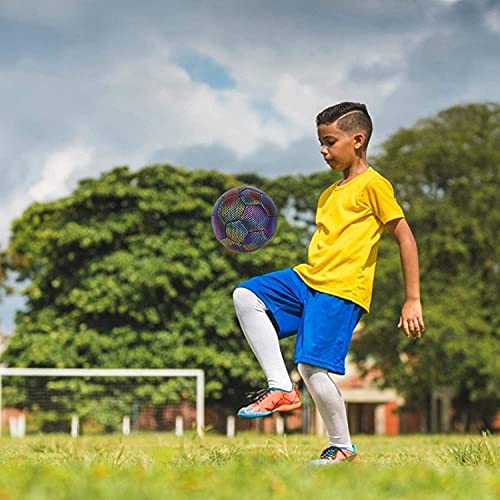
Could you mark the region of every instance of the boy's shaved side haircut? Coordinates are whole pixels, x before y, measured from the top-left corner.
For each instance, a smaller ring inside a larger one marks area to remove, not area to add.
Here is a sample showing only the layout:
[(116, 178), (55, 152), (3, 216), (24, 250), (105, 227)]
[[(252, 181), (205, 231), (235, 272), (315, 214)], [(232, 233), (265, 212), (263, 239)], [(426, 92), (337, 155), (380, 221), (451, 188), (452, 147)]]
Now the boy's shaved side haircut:
[(338, 120), (337, 127), (347, 133), (353, 133), (362, 129), (366, 136), (364, 147), (365, 150), (368, 145), (373, 129), (372, 121), (365, 104), (350, 102), (343, 102), (327, 108), (317, 114), (316, 121), (316, 126), (332, 124)]

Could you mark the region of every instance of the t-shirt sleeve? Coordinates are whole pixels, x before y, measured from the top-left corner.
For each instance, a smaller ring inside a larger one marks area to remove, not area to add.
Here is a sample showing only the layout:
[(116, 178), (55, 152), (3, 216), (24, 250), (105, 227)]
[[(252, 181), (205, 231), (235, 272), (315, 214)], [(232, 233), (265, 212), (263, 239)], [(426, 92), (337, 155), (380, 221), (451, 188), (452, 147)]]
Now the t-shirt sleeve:
[(366, 187), (366, 192), (369, 204), (376, 216), (384, 225), (393, 220), (401, 218), (404, 218), (404, 213), (395, 196), (393, 187), (387, 179), (381, 177), (371, 181)]

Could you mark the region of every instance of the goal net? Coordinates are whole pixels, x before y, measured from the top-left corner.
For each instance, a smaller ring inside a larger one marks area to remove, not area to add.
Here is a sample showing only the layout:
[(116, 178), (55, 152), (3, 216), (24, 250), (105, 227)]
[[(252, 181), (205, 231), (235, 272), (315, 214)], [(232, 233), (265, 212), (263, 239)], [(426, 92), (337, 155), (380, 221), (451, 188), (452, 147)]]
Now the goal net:
[(6, 423), (14, 424), (17, 417), (22, 417), (22, 432), (57, 432), (86, 433), (172, 430), (181, 417), (186, 424), (186, 428), (195, 427), (198, 435), (202, 435), (204, 426), (204, 371), (199, 369), (90, 369), (6, 368), (0, 367), (0, 436), (6, 433)]

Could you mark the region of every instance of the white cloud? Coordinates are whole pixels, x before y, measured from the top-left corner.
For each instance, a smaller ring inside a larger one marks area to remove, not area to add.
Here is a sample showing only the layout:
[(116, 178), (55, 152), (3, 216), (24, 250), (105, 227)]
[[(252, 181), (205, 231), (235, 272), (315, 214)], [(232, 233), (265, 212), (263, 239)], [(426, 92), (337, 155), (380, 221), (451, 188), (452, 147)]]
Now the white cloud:
[(484, 20), (486, 25), (492, 32), (496, 33), (500, 33), (500, 10), (497, 10), (493, 9), (491, 10), (486, 12), (484, 16)]
[(311, 83), (298, 81), (292, 74), (285, 73), (277, 79), (277, 83), (272, 97), (272, 101), (279, 112), (289, 120), (292, 130), (295, 129), (295, 136), (297, 129), (302, 133), (307, 133), (306, 130), (312, 131), (312, 127), (315, 111), (318, 111), (325, 99)]
[(52, 153), (47, 159), (43, 167), (40, 179), (29, 189), (28, 194), (29, 199), (35, 201), (45, 201), (55, 199), (68, 194), (71, 187), (67, 184), (74, 172), (79, 169), (84, 169), (91, 164), (93, 157), (93, 152), (91, 148), (80, 146), (68, 146), (62, 150)]
[(23, 22), (28, 22), (50, 26), (59, 26), (63, 23), (76, 18), (81, 2), (78, 0), (50, 0), (2, 0), (1, 5), (0, 16), (11, 20)]
[(4, 247), (9, 238), (11, 222), (16, 218), (32, 203), (36, 201), (42, 202), (59, 198), (68, 194), (75, 187), (71, 183), (77, 172), (87, 172), (94, 158), (93, 150), (89, 147), (78, 145), (70, 145), (47, 156), (37, 180), (27, 188), (19, 188), (1, 201), (0, 208), (2, 215), (0, 219), (0, 246)]
[[(122, 61), (111, 64), (106, 73), (100, 77), (104, 86), (111, 90), (102, 101), (98, 115), (103, 112), (109, 115), (124, 114), (126, 119), (114, 125), (116, 131), (122, 130), (126, 137), (125, 142), (118, 138), (123, 147), (146, 153), (167, 147), (174, 148), (219, 144), (234, 150), (240, 158), (255, 151), (262, 142), (282, 143), (286, 132), (286, 123), (263, 123), (252, 103), (252, 96), (238, 88), (219, 90), (205, 84), (191, 81), (186, 73), (171, 60), (169, 48), (156, 44), (143, 59), (126, 64)], [(100, 123), (97, 119), (95, 136), (99, 134)], [(109, 129), (101, 132), (109, 135)]]
[(22, 211), (26, 208), (29, 202), (25, 193), (21, 191), (16, 191), (10, 198), (6, 199), (1, 207), (2, 216), (0, 219), (0, 247), (4, 248), (7, 246), (7, 242), (10, 236), (10, 227), (13, 220), (21, 215)]
[(380, 93), (381, 96), (384, 97), (390, 96), (401, 84), (402, 80), (402, 75), (396, 75), (395, 77), (384, 80), (381, 81), (379, 85)]

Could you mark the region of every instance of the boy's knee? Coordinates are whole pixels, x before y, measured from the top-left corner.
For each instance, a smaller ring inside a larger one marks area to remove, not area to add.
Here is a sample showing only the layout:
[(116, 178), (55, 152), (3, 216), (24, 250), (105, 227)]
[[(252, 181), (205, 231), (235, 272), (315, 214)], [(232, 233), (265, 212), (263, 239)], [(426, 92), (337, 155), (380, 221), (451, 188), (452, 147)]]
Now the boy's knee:
[(297, 366), (298, 371), (302, 378), (303, 380), (308, 379), (312, 371), (310, 370), (314, 367), (305, 363), (299, 362)]
[(235, 308), (239, 311), (243, 311), (254, 307), (256, 297), (253, 292), (245, 288), (237, 287), (233, 292), (233, 301)]
[(298, 371), (302, 378), (302, 379), (306, 380), (310, 379), (312, 375), (319, 373), (326, 373), (327, 375), (327, 371), (328, 370), (305, 363), (299, 362), (297, 366)]

